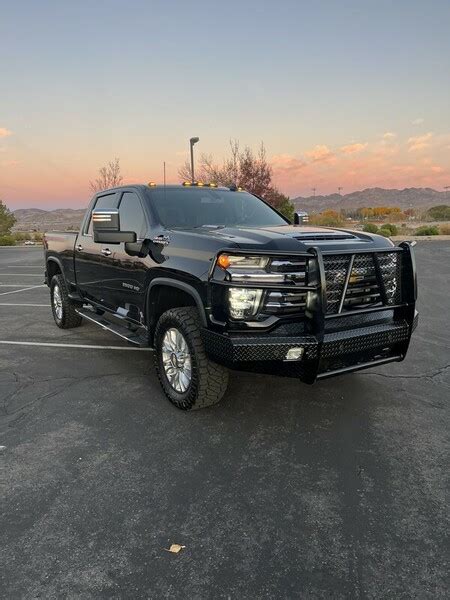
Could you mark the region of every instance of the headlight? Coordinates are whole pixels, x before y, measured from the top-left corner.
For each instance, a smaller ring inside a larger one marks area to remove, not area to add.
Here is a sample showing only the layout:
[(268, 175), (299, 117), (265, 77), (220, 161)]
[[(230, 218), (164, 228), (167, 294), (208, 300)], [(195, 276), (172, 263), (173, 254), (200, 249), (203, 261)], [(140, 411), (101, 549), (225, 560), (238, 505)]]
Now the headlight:
[(235, 319), (245, 319), (254, 316), (257, 312), (260, 304), (262, 293), (262, 289), (235, 288), (231, 288), (228, 290), (229, 296), (229, 306), (230, 316)]
[(221, 268), (226, 269), (240, 269), (244, 268), (249, 269), (264, 269), (267, 265), (269, 261), (269, 257), (257, 256), (240, 256), (238, 255), (232, 256), (225, 254), (220, 254), (217, 260), (217, 263)]

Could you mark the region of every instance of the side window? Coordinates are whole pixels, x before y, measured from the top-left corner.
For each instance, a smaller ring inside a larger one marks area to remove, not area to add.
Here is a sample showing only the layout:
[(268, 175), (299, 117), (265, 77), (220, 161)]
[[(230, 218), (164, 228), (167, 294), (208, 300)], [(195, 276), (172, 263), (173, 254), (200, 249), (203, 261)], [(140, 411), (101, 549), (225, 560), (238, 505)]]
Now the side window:
[[(113, 193), (102, 196), (99, 196), (96, 201), (94, 205), (92, 210), (96, 209), (105, 208), (115, 208), (117, 201), (117, 193)], [(85, 234), (92, 236), (92, 220), (90, 215), (89, 224), (87, 230), (85, 230)]]
[(122, 197), (119, 208), (120, 227), (121, 231), (129, 231), (136, 232), (137, 238), (141, 238), (145, 235), (146, 223), (144, 214), (140, 200), (137, 194), (133, 192), (125, 192)]

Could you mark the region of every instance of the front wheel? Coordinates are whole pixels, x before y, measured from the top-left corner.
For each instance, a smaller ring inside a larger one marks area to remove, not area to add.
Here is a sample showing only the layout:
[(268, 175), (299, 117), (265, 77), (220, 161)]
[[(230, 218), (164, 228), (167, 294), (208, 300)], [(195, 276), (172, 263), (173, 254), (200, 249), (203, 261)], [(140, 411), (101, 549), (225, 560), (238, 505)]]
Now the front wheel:
[(164, 392), (168, 398), (177, 408), (188, 411), (207, 407), (218, 403), (225, 393), (228, 382), (228, 370), (224, 367), (215, 363), (209, 359), (205, 352), (200, 332), (200, 323), (197, 309), (193, 307), (184, 307), (167, 310), (159, 319), (155, 333), (155, 363), (158, 376)]
[(80, 326), (82, 322), (82, 318), (76, 311), (76, 305), (70, 300), (65, 280), (61, 274), (57, 274), (51, 279), (50, 290), (52, 310), (54, 319), (57, 326), (63, 329), (74, 328)]

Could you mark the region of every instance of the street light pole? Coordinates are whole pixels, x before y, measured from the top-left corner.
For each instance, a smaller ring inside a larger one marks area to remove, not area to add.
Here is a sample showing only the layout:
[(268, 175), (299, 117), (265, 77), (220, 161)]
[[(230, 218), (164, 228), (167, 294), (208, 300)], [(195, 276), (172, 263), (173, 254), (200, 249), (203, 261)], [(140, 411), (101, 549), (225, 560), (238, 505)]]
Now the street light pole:
[(194, 175), (194, 153), (193, 148), (195, 144), (199, 141), (199, 137), (194, 137), (190, 138), (190, 147), (191, 167), (191, 178), (193, 184), (195, 180)]

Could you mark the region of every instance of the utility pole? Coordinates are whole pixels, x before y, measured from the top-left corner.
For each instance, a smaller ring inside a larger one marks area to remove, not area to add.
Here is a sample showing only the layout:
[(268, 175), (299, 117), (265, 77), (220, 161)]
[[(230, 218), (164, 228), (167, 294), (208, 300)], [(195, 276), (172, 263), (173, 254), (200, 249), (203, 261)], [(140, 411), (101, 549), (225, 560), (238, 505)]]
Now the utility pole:
[(194, 153), (193, 148), (195, 144), (199, 141), (199, 137), (194, 137), (190, 138), (190, 147), (191, 167), (191, 180), (193, 184), (195, 182), (194, 173)]
[(163, 178), (164, 186), (166, 186), (166, 163), (164, 160), (163, 165)]
[(343, 187), (338, 187), (338, 192), (340, 196), (343, 189)]
[(311, 190), (313, 193), (313, 197), (315, 197), (316, 193), (316, 187), (312, 187), (314, 188), (311, 188)]

